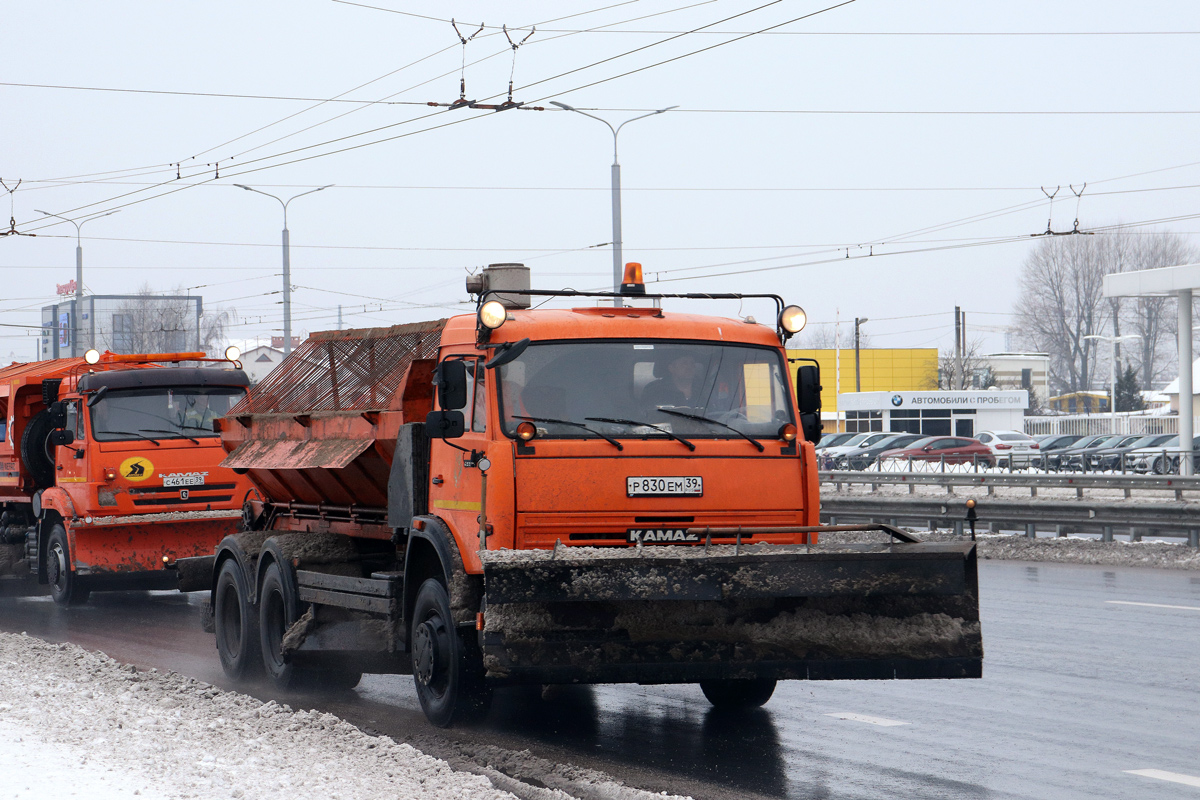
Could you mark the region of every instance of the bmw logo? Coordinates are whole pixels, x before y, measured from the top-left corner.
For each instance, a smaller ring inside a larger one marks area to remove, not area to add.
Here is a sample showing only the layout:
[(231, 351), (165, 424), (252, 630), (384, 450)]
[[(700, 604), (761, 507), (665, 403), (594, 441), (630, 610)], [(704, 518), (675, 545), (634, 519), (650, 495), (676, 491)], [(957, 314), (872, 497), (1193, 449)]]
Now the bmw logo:
[(902, 406), (903, 402), (903, 398), (900, 394), (895, 394), (891, 399), (891, 404), (896, 407)]

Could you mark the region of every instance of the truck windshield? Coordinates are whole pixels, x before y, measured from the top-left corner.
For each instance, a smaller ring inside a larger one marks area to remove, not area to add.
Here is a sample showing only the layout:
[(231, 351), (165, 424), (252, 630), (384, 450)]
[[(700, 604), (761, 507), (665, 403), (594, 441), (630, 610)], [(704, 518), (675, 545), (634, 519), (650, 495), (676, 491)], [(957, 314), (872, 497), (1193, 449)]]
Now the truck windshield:
[(578, 427), (579, 422), (613, 438), (643, 438), (656, 435), (653, 428), (691, 438), (776, 437), (781, 425), (795, 421), (781, 353), (770, 348), (704, 342), (622, 341), (532, 343), (518, 359), (499, 367), (498, 389), (504, 433), (513, 437), (522, 417), (536, 417), (541, 438), (594, 438), (596, 434)]
[(90, 411), (92, 431), (96, 441), (113, 441), (143, 439), (197, 438), (217, 436), (212, 420), (227, 413), (230, 407), (244, 396), (246, 389), (239, 387), (206, 386), (202, 387), (162, 387), (110, 390)]

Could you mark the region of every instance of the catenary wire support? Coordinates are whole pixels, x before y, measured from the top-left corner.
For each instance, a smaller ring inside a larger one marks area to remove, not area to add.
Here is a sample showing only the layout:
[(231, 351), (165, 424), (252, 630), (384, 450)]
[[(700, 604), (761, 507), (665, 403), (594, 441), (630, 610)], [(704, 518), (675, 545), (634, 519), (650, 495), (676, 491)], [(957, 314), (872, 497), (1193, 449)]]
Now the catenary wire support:
[(460, 71), (460, 96), (456, 102), (450, 104), (450, 108), (454, 108), (469, 105), (470, 101), (466, 101), (465, 90), (466, 45), (485, 29), (485, 23), (481, 23), (478, 29), (469, 36), (464, 36), (458, 27), (456, 22), (452, 17), (451, 24), (461, 44), (462, 54), (462, 59)]
[(512, 106), (516, 105), (513, 101), (513, 84), (515, 73), (515, 66), (518, 49), (536, 33), (536, 26), (533, 26), (528, 34), (523, 38), (518, 41), (514, 42), (505, 24), (502, 29), (511, 48), (512, 52), (512, 58), (508, 88), (507, 100), (505, 105)]
[(18, 179), (15, 185), (10, 188), (4, 180), (0, 177), (0, 184), (9, 196), (10, 200), (10, 228), (6, 231), (0, 231), (0, 236), (12, 236), (10, 235), (36, 237), (36, 234), (30, 233), (22, 233), (16, 230), (15, 217), (15, 192), (24, 179)]
[(1077, 193), (1072, 184), (1068, 186), (1077, 199), (1077, 205), (1074, 223), (1074, 232), (1079, 234), (1079, 211), (1083, 194), (1086, 189), (1087, 183), (1084, 182), (1081, 188)]

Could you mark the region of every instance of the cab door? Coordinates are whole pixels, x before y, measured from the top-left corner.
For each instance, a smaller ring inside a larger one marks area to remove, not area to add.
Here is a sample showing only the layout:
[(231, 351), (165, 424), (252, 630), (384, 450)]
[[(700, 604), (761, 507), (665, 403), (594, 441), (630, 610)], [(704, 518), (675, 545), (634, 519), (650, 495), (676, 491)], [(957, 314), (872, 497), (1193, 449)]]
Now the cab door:
[(58, 484), (67, 484), (66, 488), (70, 489), (69, 484), (84, 483), (88, 480), (86, 451), (86, 429), (81, 401), (77, 399), (65, 401), (66, 413), (64, 430), (73, 433), (73, 443), (56, 447), (55, 459)]
[(439, 384), (437, 395), (437, 409), (444, 412), (460, 411), (463, 416), (463, 435), (442, 440), (431, 437), (430, 511), (448, 522), (461, 542), (467, 542), (478, 535), (482, 493), (481, 475), (477, 465), (486, 450), (487, 410), (486, 372), (480, 357), (474, 355), (451, 356), (444, 361), (460, 361), (465, 369), (465, 401), (461, 409), (443, 407), (444, 394)]

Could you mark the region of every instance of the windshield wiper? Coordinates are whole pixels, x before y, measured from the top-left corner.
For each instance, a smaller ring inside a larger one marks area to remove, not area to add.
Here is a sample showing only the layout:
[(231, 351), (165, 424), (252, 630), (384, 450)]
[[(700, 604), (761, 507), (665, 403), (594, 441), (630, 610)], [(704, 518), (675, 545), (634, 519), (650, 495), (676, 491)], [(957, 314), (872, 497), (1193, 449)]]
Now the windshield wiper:
[[(156, 429), (142, 429), (143, 431), (170, 434), (175, 434), (180, 433), (176, 430)], [(185, 438), (196, 444), (200, 444), (199, 440), (185, 434), (179, 434), (179, 438)]]
[(147, 436), (139, 432), (123, 431), (118, 431), (110, 430), (103, 433), (110, 434), (125, 435), (136, 436), (153, 443), (157, 446), (161, 446), (159, 442), (152, 437)]
[(623, 445), (618, 441), (590, 427), (574, 421), (558, 419), (518, 415), (512, 415), (515, 419), (552, 424), (562, 424), (579, 428), (594, 434), (612, 444), (619, 450), (623, 451)]
[(587, 417), (587, 421), (595, 421), (627, 425), (641, 427), (648, 427), (654, 430), (682, 443), (692, 451), (696, 450), (696, 446), (691, 442), (670, 431), (661, 428), (654, 424), (630, 419), (618, 418), (603, 418)]
[(659, 412), (694, 420), (706, 422), (718, 425), (736, 433), (743, 438), (755, 445), (759, 452), (763, 452), (765, 448), (760, 442), (736, 428), (718, 420), (713, 419), (699, 415), (682, 412), (661, 406), (656, 408)]

